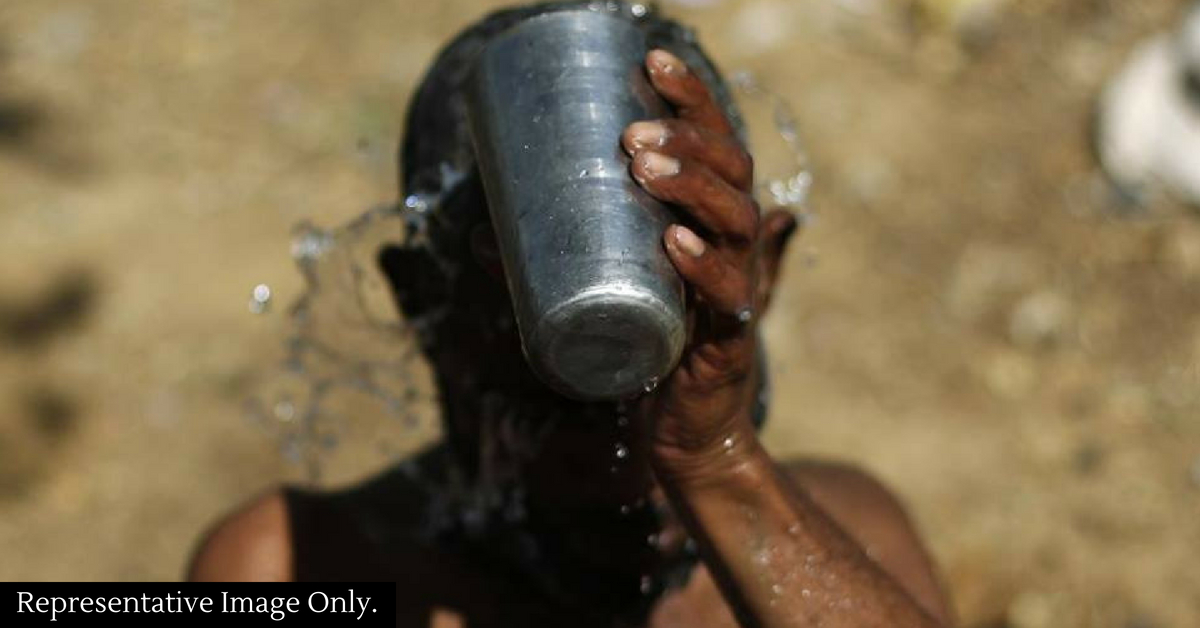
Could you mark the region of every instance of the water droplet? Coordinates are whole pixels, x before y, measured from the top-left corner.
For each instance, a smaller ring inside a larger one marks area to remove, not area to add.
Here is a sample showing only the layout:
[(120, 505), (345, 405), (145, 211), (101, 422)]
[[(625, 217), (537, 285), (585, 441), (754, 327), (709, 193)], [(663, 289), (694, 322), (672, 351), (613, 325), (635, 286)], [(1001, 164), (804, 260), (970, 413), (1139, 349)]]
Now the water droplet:
[(647, 544), (651, 547), (658, 547), (659, 535), (652, 533), (647, 536)]
[(426, 213), (430, 208), (431, 204), (429, 195), (421, 194), (410, 194), (404, 198), (404, 207), (409, 210), (422, 214)]
[[(379, 270), (378, 253), (385, 245), (422, 246), (409, 229), (417, 210), (437, 199), (437, 194), (421, 193), (404, 198), (399, 204), (380, 205), (341, 226), (327, 230), (305, 223), (294, 228), (291, 252), (306, 285), (290, 312), (285, 352), (278, 369), (263, 381), (254, 394), (286, 457), (304, 465), (311, 482), (323, 477), (325, 465), (341, 466), (352, 459), (334, 449), (367, 436), (367, 429), (348, 429), (347, 409), (359, 412), (363, 399), (374, 403), (362, 425), (396, 434), (396, 421), (406, 429), (420, 427), (414, 407), (423, 397), (416, 389), (413, 368), (420, 356), (417, 335), (429, 321), (398, 317), (386, 279)], [(256, 286), (250, 295), (252, 312), (279, 297), (265, 283)], [(400, 452), (379, 450), (377, 455), (393, 459)], [(367, 451), (377, 453), (372, 442)], [(448, 181), (446, 173), (436, 180)]]
[(646, 381), (643, 386), (644, 391), (647, 393), (653, 392), (657, 387), (659, 383), (659, 378), (655, 377)]
[(801, 527), (799, 523), (792, 523), (787, 529), (788, 534), (794, 536), (800, 533)]
[(629, 452), (627, 447), (623, 444), (619, 443), (615, 446), (615, 450), (614, 452), (617, 459), (625, 459), (628, 455)]
[(649, 594), (653, 588), (653, 579), (648, 575), (643, 575), (641, 578), (639, 588), (640, 592), (644, 595)]
[(807, 598), (811, 597), (812, 593), (809, 589), (802, 589), (801, 592), (801, 596), (805, 598)]
[(621, 515), (625, 516), (629, 515), (631, 511), (631, 507), (626, 504), (621, 505), (619, 510)]
[(634, 17), (641, 18), (647, 15), (648, 11), (647, 7), (642, 4), (633, 4), (630, 8), (631, 12)]
[(269, 308), (272, 296), (271, 288), (266, 284), (258, 284), (253, 288), (249, 307), (250, 312), (256, 314), (264, 314)]
[(589, 172), (586, 168), (579, 173), (579, 177), (582, 178), (586, 177), (589, 173)]
[(773, 584), (771, 588), (773, 594), (778, 595), (782, 594), (783, 590), (782, 586), (778, 584)]
[(734, 444), (734, 439), (731, 437), (727, 437), (723, 440), (722, 445), (726, 453), (729, 454), (733, 452)]

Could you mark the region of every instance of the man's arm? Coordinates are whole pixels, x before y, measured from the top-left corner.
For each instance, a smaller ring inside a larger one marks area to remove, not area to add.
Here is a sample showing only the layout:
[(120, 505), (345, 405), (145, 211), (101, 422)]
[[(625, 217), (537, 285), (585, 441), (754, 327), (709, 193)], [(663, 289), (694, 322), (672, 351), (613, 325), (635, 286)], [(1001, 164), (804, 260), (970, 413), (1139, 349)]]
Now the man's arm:
[[(858, 539), (852, 538), (806, 491), (799, 487), (768, 457), (750, 433), (746, 440), (734, 445), (732, 453), (713, 451), (706, 460), (698, 457), (658, 465), (658, 476), (699, 546), (709, 570), (744, 626), (805, 626), (817, 624), (829, 627), (906, 626), (950, 626), (946, 605), (930, 569), (905, 567), (921, 551), (914, 537), (897, 539), (898, 545), (876, 549), (887, 553), (888, 564), (871, 559)], [(867, 535), (886, 541), (905, 521), (875, 496), (870, 497), (876, 515), (889, 519), (884, 533), (867, 531)], [(842, 512), (842, 519), (865, 515)]]
[(812, 461), (781, 464), (796, 489), (802, 491), (863, 549), (864, 553), (903, 588), (926, 610), (946, 626), (954, 623), (950, 604), (932, 559), (925, 548), (915, 526), (900, 501), (881, 483), (863, 471), (850, 465)]

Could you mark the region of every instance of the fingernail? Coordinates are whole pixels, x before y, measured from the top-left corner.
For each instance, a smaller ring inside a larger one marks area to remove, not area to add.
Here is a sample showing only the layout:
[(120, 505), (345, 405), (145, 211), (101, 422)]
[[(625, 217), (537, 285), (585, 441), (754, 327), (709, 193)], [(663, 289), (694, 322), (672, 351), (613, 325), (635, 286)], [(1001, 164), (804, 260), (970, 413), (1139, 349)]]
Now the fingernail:
[(629, 135), (631, 143), (637, 148), (661, 147), (665, 144), (668, 137), (668, 132), (666, 126), (658, 122), (650, 121), (645, 122), (635, 122), (629, 126)]
[(674, 232), (675, 240), (679, 248), (684, 252), (693, 258), (697, 258), (704, 254), (706, 246), (703, 240), (699, 238), (696, 234), (686, 227), (676, 225)]
[(644, 170), (652, 177), (662, 177), (673, 176), (679, 173), (681, 168), (681, 164), (679, 160), (654, 151), (648, 151), (643, 154), (642, 161)]
[(661, 49), (656, 49), (649, 53), (650, 60), (652, 65), (665, 74), (682, 74), (686, 72), (686, 67), (680, 59), (671, 53)]

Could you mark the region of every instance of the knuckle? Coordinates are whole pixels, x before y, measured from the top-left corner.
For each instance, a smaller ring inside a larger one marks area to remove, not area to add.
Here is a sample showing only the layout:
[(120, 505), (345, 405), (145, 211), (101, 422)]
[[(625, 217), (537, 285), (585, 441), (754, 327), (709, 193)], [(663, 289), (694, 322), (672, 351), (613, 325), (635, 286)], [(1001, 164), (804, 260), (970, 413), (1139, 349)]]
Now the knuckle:
[(747, 186), (752, 182), (754, 169), (754, 158), (748, 151), (743, 148), (739, 148), (735, 162), (735, 171), (740, 183)]
[(704, 381), (720, 386), (740, 381), (749, 375), (752, 363), (747, 349), (738, 343), (733, 346), (713, 347), (703, 347), (698, 350), (698, 356), (702, 361), (705, 368), (701, 374)]
[(700, 132), (694, 124), (686, 120), (676, 118), (664, 123), (668, 134), (668, 141), (674, 149), (686, 154), (693, 154), (705, 144)]
[(741, 241), (750, 242), (754, 241), (757, 236), (760, 225), (760, 218), (757, 205), (748, 194), (738, 194), (732, 208), (731, 223), (729, 230), (731, 234)]
[(737, 277), (730, 289), (730, 314), (737, 314), (739, 310), (745, 308), (753, 303), (751, 284), (744, 272), (738, 272)]
[(730, 264), (722, 262), (720, 271), (717, 275), (717, 279), (712, 286), (716, 303), (722, 311), (731, 314), (736, 310), (745, 306), (748, 302), (745, 295), (747, 294), (749, 283), (744, 273)]
[(711, 288), (716, 289), (728, 283), (730, 272), (730, 267), (721, 261), (717, 260), (715, 256), (708, 264), (708, 275), (711, 280)]
[(708, 87), (699, 75), (694, 72), (690, 71), (686, 75), (687, 79), (686, 84), (686, 88), (697, 104), (707, 104), (712, 103), (713, 99)]

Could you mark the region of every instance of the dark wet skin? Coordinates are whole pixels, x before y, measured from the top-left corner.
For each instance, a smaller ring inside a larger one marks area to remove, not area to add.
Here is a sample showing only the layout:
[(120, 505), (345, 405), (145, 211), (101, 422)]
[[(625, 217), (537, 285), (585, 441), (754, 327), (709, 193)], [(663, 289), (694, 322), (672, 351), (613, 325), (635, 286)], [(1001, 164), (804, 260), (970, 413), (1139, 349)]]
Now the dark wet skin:
[[(882, 486), (854, 468), (819, 462), (777, 463), (762, 448), (751, 420), (759, 379), (754, 326), (768, 306), (785, 248), (797, 224), (783, 209), (760, 212), (752, 196), (753, 162), (704, 84), (670, 53), (652, 50), (645, 62), (653, 86), (675, 107), (677, 118), (631, 124), (619, 141), (631, 158), (631, 175), (647, 192), (686, 211), (688, 226), (674, 225), (664, 233), (663, 247), (691, 290), (691, 339), (678, 368), (656, 390), (630, 405), (628, 422), (583, 417), (597, 407), (581, 408), (579, 420), (556, 421), (535, 456), (522, 468), (531, 529), (559, 551), (561, 574), (597, 588), (637, 587), (642, 575), (657, 575), (678, 562), (690, 537), (701, 555), (685, 584), (668, 589), (636, 613), (622, 613), (623, 596), (596, 594), (597, 604), (580, 608), (549, 599), (497, 561), (480, 555), (468, 544), (433, 542), (417, 531), (433, 497), (421, 479), (446, 475), (445, 450), (435, 449), (356, 488), (297, 501), (276, 490), (237, 510), (215, 526), (199, 547), (188, 574), (192, 580), (382, 579), (397, 582), (399, 626), (629, 625), (701, 628), (711, 626), (951, 626), (948, 606), (929, 559), (901, 506)], [(472, 419), (457, 410), (455, 372), (486, 355), (487, 371), (513, 389), (546, 395), (522, 365), (515, 334), (486, 347), (462, 346), (434, 357), (450, 426)], [(476, 260), (496, 276), (502, 272), (485, 224), (472, 237)], [(629, 449), (614, 464), (614, 442)], [(776, 409), (775, 420), (788, 420), (787, 409)]]

